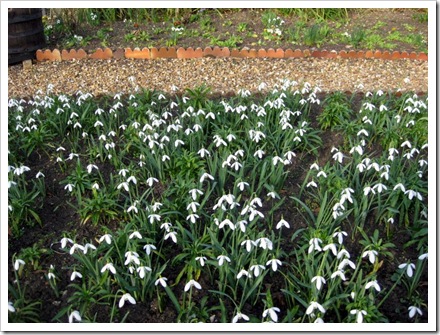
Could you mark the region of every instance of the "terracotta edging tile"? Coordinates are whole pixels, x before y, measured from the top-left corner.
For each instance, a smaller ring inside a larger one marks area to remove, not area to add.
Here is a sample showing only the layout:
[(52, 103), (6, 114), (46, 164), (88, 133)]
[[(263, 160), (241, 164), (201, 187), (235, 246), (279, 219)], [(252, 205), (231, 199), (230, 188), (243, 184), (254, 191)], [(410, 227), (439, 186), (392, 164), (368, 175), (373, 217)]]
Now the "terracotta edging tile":
[(203, 57), (203, 50), (200, 48), (196, 48), (194, 51), (194, 49), (190, 47), (186, 48), (181, 47), (177, 49), (177, 58), (183, 59), (199, 58)]
[(124, 53), (125, 57), (125, 58), (142, 59), (149, 59), (151, 58), (150, 54), (150, 50), (147, 48), (143, 48), (141, 51), (140, 48), (136, 48), (133, 50), (130, 48), (126, 48)]
[(188, 59), (206, 57), (265, 58), (301, 58), (305, 57), (324, 58), (343, 58), (364, 59), (371, 58), (388, 60), (407, 59), (427, 61), (429, 56), (423, 52), (418, 53), (414, 52), (409, 53), (406, 51), (389, 51), (371, 50), (363, 51), (349, 50), (351, 51), (342, 50), (338, 52), (334, 50), (329, 51), (325, 50), (312, 50), (307, 49), (303, 50), (297, 49), (293, 50), (289, 48), (285, 50), (279, 48), (275, 50), (274, 48), (264, 49), (250, 49), (246, 47), (240, 50), (235, 48), (230, 51), (227, 47), (221, 48), (217, 46), (213, 48), (207, 47), (204, 49), (191, 47), (185, 48), (181, 47), (176, 50), (174, 47), (167, 48), (163, 47), (159, 48), (143, 48), (141, 51), (138, 47), (133, 50), (130, 48), (123, 49), (119, 48), (114, 52), (108, 48), (103, 49), (99, 48), (93, 53), (89, 55), (82, 49), (77, 50), (73, 49), (59, 51), (58, 49), (50, 50), (36, 50), (36, 58), (38, 62), (45, 61), (59, 61), (88, 58), (93, 59), (121, 59), (125, 58), (144, 59), (173, 58)]
[(105, 60), (110, 59), (113, 57), (113, 53), (111, 49), (107, 48), (106, 47), (103, 51), (101, 48), (98, 48), (95, 52), (90, 55), (89, 54), (89, 58), (94, 59), (98, 59)]
[(285, 52), (285, 58), (302, 58), (303, 56), (303, 54), (301, 50), (299, 49), (291, 50), (293, 49), (287, 49)]
[(150, 49), (151, 54), (150, 55), (151, 59), (164, 58), (177, 58), (177, 53), (175, 48), (173, 47), (168, 48), (164, 47), (162, 47), (158, 49), (154, 47)]

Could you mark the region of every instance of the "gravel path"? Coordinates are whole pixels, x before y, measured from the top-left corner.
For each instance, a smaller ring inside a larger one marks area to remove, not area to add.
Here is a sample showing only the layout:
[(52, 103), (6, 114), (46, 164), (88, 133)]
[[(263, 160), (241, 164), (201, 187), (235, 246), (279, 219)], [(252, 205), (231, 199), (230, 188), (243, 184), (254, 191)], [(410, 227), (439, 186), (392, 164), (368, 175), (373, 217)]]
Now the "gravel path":
[[(271, 89), (283, 79), (295, 80), (300, 84), (308, 82), (313, 86), (317, 85), (325, 92), (338, 90), (347, 91), (372, 91), (376, 90), (395, 91), (399, 89), (403, 91), (428, 92), (428, 62), (405, 59), (389, 61), (374, 59), (321, 59), (317, 58), (297, 59), (279, 59), (200, 58), (196, 59), (172, 59), (138, 60), (127, 59), (115, 60), (85, 60), (54, 62), (45, 62), (34, 64), (30, 70), (24, 70), (21, 64), (9, 67), (8, 72), (8, 97), (29, 97), (39, 90), (45, 92), (49, 84), (54, 85), (53, 93), (75, 94), (78, 90), (96, 95), (133, 92), (136, 85), (149, 89), (156, 89), (170, 93), (174, 84), (180, 91), (199, 86), (203, 83), (212, 88), (213, 92), (225, 94), (237, 91), (242, 88), (257, 92), (259, 85), (263, 82), (267, 84), (267, 89)], [(359, 84), (364, 87), (359, 89)]]

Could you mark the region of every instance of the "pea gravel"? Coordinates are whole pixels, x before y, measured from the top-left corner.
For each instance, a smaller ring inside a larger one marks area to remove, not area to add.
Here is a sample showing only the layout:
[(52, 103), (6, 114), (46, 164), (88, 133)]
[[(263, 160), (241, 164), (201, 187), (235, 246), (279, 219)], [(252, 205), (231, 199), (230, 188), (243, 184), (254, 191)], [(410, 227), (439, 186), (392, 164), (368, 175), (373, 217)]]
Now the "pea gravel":
[(346, 59), (342, 58), (332, 59), (306, 58), (301, 59), (217, 58), (200, 58), (196, 59), (167, 59), (145, 60), (132, 59), (106, 60), (78, 60), (34, 63), (31, 69), (25, 70), (22, 64), (8, 67), (8, 90), (9, 98), (31, 97), (39, 90), (46, 92), (48, 85), (53, 84), (53, 94), (74, 94), (79, 91), (91, 93), (95, 95), (133, 92), (139, 86), (148, 89), (157, 89), (164, 92), (182, 91), (186, 88), (195, 88), (204, 83), (211, 88), (214, 93), (224, 94), (235, 93), (240, 89), (247, 89), (253, 92), (258, 91), (258, 86), (263, 82), (267, 84), (266, 90), (272, 89), (284, 79), (295, 81), (300, 85), (306, 82), (319, 87), (324, 93), (338, 90), (347, 91), (402, 91), (427, 92), (428, 86), (428, 62), (406, 59), (393, 60), (367, 59)]

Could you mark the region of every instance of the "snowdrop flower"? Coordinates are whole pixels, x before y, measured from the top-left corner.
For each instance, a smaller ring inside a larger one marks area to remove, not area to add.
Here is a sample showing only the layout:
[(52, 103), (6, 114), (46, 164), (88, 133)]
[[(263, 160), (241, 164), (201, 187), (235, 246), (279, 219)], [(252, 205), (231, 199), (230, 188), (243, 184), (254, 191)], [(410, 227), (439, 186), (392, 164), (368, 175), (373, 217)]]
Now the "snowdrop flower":
[(40, 171), (36, 174), (36, 178), (44, 177), (43, 178), (46, 176)]
[(221, 255), (217, 257), (219, 266), (222, 266), (225, 260), (229, 263), (231, 262), (230, 258), (224, 255)]
[(25, 265), (25, 262), (24, 261), (20, 259), (16, 259), (14, 263), (14, 267), (15, 271), (18, 271), (22, 265)]
[(169, 280), (165, 277), (161, 277), (155, 281), (155, 285), (158, 286), (156, 285), (161, 284), (161, 286), (165, 288), (166, 286), (167, 288), (167, 284), (166, 281)]
[(404, 194), (408, 194), (409, 201), (410, 200), (412, 200), (414, 196), (415, 197), (421, 201), (423, 200), (423, 199), (422, 195), (418, 192), (412, 190), (408, 190), (404, 192)]
[(200, 183), (203, 183), (206, 178), (211, 179), (209, 180), (214, 180), (214, 177), (211, 175), (207, 173), (203, 173), (203, 174), (200, 179)]
[(69, 183), (70, 184), (68, 184), (63, 188), (66, 189), (70, 192), (72, 192), (72, 191), (74, 187), (74, 185)]
[(141, 266), (137, 268), (137, 272), (138, 272), (141, 279), (145, 278), (146, 272), (150, 272), (153, 270), (149, 267), (145, 266)]
[(148, 256), (149, 255), (150, 255), (152, 250), (156, 250), (156, 247), (154, 245), (150, 244), (146, 244), (146, 246), (145, 244), (143, 248)]
[(365, 251), (362, 255), (362, 259), (363, 258), (367, 256), (368, 256), (370, 263), (374, 264), (376, 259), (376, 257), (378, 254), (378, 252), (374, 250), (369, 250)]
[(319, 171), (319, 165), (318, 167), (317, 163), (313, 163), (310, 167), (310, 170), (315, 169)]
[(187, 193), (189, 193), (194, 201), (196, 200), (197, 196), (197, 194), (201, 195), (205, 194), (200, 190), (196, 189), (192, 189)]
[(241, 182), (238, 183), (237, 186), (240, 190), (241, 191), (243, 191), (245, 187), (245, 186), (249, 186), (249, 183), (241, 181)]
[(241, 319), (246, 320), (244, 321), (249, 321), (249, 317), (246, 315), (242, 313), (238, 312), (234, 317), (232, 321), (232, 323), (236, 323)]
[(312, 181), (308, 183), (307, 183), (306, 187), (308, 188), (309, 187), (315, 187), (315, 189), (318, 185), (313, 181)]
[(54, 269), (55, 270), (53, 265), (50, 265), (50, 268), (47, 276), (49, 280), (53, 279), (54, 281), (56, 278), (56, 277), (54, 273)]
[(363, 321), (363, 315), (367, 315), (367, 312), (364, 310), (359, 310), (355, 309), (350, 311), (350, 314), (356, 314), (356, 319), (357, 323), (362, 323)]
[(270, 260), (266, 263), (266, 267), (267, 266), (271, 265), (273, 271), (276, 272), (278, 268), (278, 266), (281, 266), (282, 264), (282, 262), (280, 260), (276, 259), (272, 259)]
[(340, 232), (336, 232), (331, 236), (339, 238), (338, 239), (338, 243), (341, 244), (343, 243), (343, 236), (347, 236), (347, 233), (344, 231)]
[(158, 182), (159, 181), (158, 179), (153, 177), (149, 177), (146, 182), (149, 187), (153, 186), (153, 184)]
[(76, 243), (75, 242), (71, 248), (69, 253), (72, 255), (75, 251), (77, 249), (79, 249), (84, 252), (84, 247), (81, 245)]
[(406, 270), (407, 276), (411, 278), (413, 275), (413, 270), (415, 270), (415, 265), (412, 263), (403, 263), (398, 266), (399, 269), (403, 269), (406, 268)]
[(420, 260), (423, 260), (427, 258), (428, 258), (428, 253), (425, 253), (421, 255), (417, 258)]
[(12, 302), (10, 301), (8, 301), (8, 309), (10, 312), (14, 312), (16, 311), (15, 307), (14, 307)]
[(167, 240), (170, 236), (171, 238), (175, 244), (176, 242), (177, 244), (177, 239), (176, 237), (177, 233), (175, 232), (169, 232), (169, 233), (165, 235), (164, 239)]
[(327, 174), (323, 171), (319, 171), (321, 172), (318, 172), (317, 177), (324, 176), (322, 177), (327, 178)]
[(73, 240), (72, 240), (69, 238), (63, 237), (65, 238), (62, 238), (60, 242), (61, 244), (61, 248), (65, 248), (67, 244), (67, 242), (70, 242), (72, 244), (74, 243)]
[(355, 264), (351, 261), (349, 259), (345, 258), (338, 266), (338, 270), (342, 270), (348, 265), (353, 269), (355, 269)]
[(139, 256), (140, 255), (136, 252), (132, 251), (127, 251), (125, 254), (126, 260), (124, 264), (125, 265), (127, 265), (133, 262), (137, 265), (140, 265)]
[(87, 254), (87, 252), (89, 249), (96, 250), (96, 248), (93, 244), (87, 243), (86, 243), (84, 247), (83, 253), (86, 254)]
[(343, 156), (342, 152), (339, 152), (335, 153), (332, 157), (333, 159), (339, 161), (337, 162), (342, 163), (344, 155)]
[(277, 313), (281, 312), (280, 311), (280, 309), (276, 307), (272, 307), (263, 311), (263, 318), (265, 318), (269, 313), (269, 315), (272, 320), (272, 321), (276, 322), (278, 321), (278, 317)]
[(258, 150), (254, 153), (254, 157), (258, 157), (259, 159), (263, 159), (262, 158), (265, 153), (263, 150), (260, 149)]
[(346, 281), (346, 278), (344, 274), (343, 270), (338, 269), (338, 270), (333, 273), (332, 272), (331, 279), (333, 279), (337, 277), (337, 276), (341, 278), (342, 281)]
[(207, 258), (203, 256), (199, 257), (196, 257), (195, 260), (200, 262), (201, 266), (203, 267), (205, 264), (205, 262)]
[(128, 192), (129, 191), (128, 182), (124, 182), (120, 183), (117, 187), (118, 191), (119, 190), (122, 188), (126, 189), (124, 190)]
[(401, 183), (399, 183), (395, 185), (393, 189), (393, 191), (394, 191), (398, 189), (399, 189), (403, 192), (406, 192), (406, 190), (403, 184)]
[(197, 211), (197, 207), (201, 206), (200, 205), (198, 202), (192, 201), (194, 202), (189, 203), (186, 208), (187, 210), (191, 209), (193, 211), (191, 212), (195, 212)]
[(200, 290), (202, 288), (200, 284), (196, 281), (192, 279), (185, 285), (184, 290), (186, 292), (192, 287), (194, 286), (195, 287)]
[(374, 280), (369, 282), (365, 285), (365, 289), (370, 289), (368, 288), (373, 287), (376, 291), (380, 292), (381, 289), (377, 281), (378, 280)]
[(324, 307), (322, 305), (315, 301), (311, 301), (308, 308), (307, 307), (306, 314), (309, 315), (316, 309), (318, 309), (321, 313), (325, 313), (326, 311)]
[(264, 249), (268, 249), (271, 250), (273, 249), (273, 245), (272, 241), (271, 241), (267, 238), (260, 238), (255, 241), (257, 246), (258, 243), (260, 247)]
[(132, 182), (134, 184), (138, 183), (137, 182), (136, 178), (134, 176), (130, 176), (127, 180), (127, 183)]
[(98, 239), (99, 243), (101, 243), (105, 240), (107, 244), (111, 245), (109, 244), (111, 244), (112, 235), (108, 234), (103, 235), (99, 240)]
[(409, 318), (413, 318), (416, 314), (416, 313), (420, 315), (421, 316), (423, 314), (420, 308), (419, 308), (415, 306), (411, 306), (408, 308), (409, 314)]
[(161, 221), (161, 216), (157, 214), (152, 214), (148, 215), (149, 222), (152, 224), (157, 221), (159, 221), (157, 222)]
[(309, 242), (310, 247), (309, 245), (308, 253), (310, 254), (313, 250), (322, 251), (321, 246), (320, 248), (319, 243), (322, 243), (322, 240), (318, 238), (312, 238)]
[(191, 214), (186, 217), (186, 220), (188, 220), (192, 223), (194, 224), (199, 217), (200, 216), (194, 213)]
[(70, 279), (72, 281), (74, 281), (78, 276), (78, 278), (82, 278), (83, 277), (81, 273), (76, 271), (73, 271), (71, 276)]
[(250, 252), (253, 244), (253, 246), (257, 246), (257, 243), (253, 241), (248, 239), (248, 240), (243, 241), (240, 245), (242, 246), (245, 245), (247, 252)]
[(366, 196), (370, 193), (375, 194), (375, 190), (372, 188), (368, 186), (364, 188), (363, 191), (364, 195)]
[(289, 223), (282, 218), (277, 224), (276, 227), (276, 229), (281, 229), (283, 227), (290, 228), (290, 227)]
[(141, 239), (142, 239), (142, 238), (141, 234), (137, 231), (134, 231), (131, 235), (130, 233), (129, 239), (132, 239), (136, 237), (136, 238)]
[(332, 244), (329, 244), (325, 246), (324, 245), (323, 251), (329, 250), (330, 249), (335, 257), (337, 254), (336, 245), (334, 243), (330, 243)]
[(74, 319), (79, 322), (83, 321), (82, 320), (81, 316), (80, 315), (79, 311), (75, 310), (73, 311), (71, 311), (73, 312), (69, 314), (69, 323), (73, 323)]
[(316, 287), (319, 291), (321, 289), (322, 285), (323, 285), (327, 282), (326, 281), (322, 276), (316, 276), (311, 279), (312, 284), (314, 282), (316, 282)]
[(239, 279), (243, 276), (245, 276), (249, 278), (251, 278), (251, 274), (249, 274), (249, 272), (243, 269), (238, 273), (237, 278), (238, 279)]
[(231, 230), (235, 230), (235, 225), (228, 219), (226, 219), (222, 221), (219, 225), (219, 229), (221, 229), (226, 225), (228, 225), (229, 226)]
[(210, 156), (210, 152), (207, 150), (203, 148), (201, 149), (196, 153), (198, 154), (202, 157), (200, 158), (204, 158), (205, 154), (206, 156)]
[(378, 183), (373, 186), (373, 190), (377, 190), (378, 193), (380, 193), (384, 190), (387, 190), (387, 188), (384, 184), (380, 183)]
[(254, 272), (254, 276), (257, 277), (260, 275), (260, 271), (265, 270), (265, 266), (261, 265), (254, 265), (250, 267), (250, 271), (253, 271)]
[(122, 308), (127, 300), (132, 304), (136, 304), (136, 302), (134, 298), (132, 297), (130, 293), (125, 293), (121, 298), (119, 302), (119, 308)]

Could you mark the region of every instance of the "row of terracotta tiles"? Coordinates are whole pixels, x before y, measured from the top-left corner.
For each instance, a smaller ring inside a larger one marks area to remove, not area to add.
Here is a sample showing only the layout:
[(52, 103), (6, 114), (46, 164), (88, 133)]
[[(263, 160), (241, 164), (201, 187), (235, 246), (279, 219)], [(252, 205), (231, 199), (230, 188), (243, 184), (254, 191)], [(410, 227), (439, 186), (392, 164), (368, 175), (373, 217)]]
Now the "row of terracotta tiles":
[(212, 48), (208, 47), (204, 49), (200, 48), (164, 48), (166, 47), (154, 48), (133, 49), (129, 48), (113, 51), (109, 48), (102, 49), (98, 48), (95, 52), (88, 54), (82, 49), (69, 51), (65, 50), (59, 51), (58, 49), (50, 50), (37, 50), (36, 55), (37, 61), (57, 61), (88, 58), (93, 59), (120, 59), (124, 58), (139, 59), (178, 58), (186, 59), (190, 58), (213, 57), (263, 58), (298, 58), (309, 57), (332, 58), (371, 58), (391, 60), (404, 58), (428, 61), (428, 55), (422, 52), (418, 53), (413, 52), (409, 53), (405, 51), (401, 52), (396, 51), (392, 52), (386, 51), (345, 51), (309, 50), (289, 49), (285, 50), (281, 49), (251, 49), (245, 48), (240, 50), (234, 49), (216, 47)]

